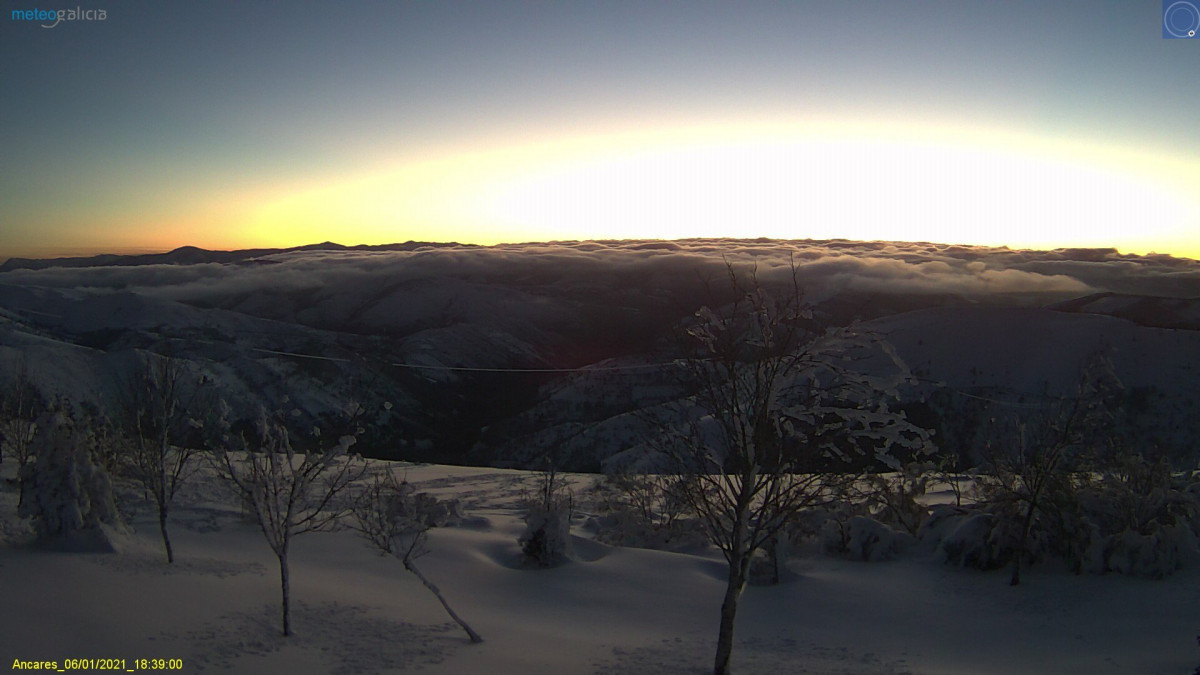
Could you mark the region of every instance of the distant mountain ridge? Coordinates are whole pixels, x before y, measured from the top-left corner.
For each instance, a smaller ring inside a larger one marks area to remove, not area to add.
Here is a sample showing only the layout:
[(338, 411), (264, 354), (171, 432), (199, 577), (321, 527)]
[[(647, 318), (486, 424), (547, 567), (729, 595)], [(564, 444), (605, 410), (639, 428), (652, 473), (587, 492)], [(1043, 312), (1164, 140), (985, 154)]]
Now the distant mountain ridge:
[(301, 251), (410, 251), (422, 248), (460, 248), (472, 246), (457, 243), (419, 242), (411, 240), (403, 243), (348, 246), (331, 242), (325, 242), (286, 248), (261, 248), (226, 251), (205, 249), (193, 246), (183, 246), (165, 253), (121, 255), (117, 254), (101, 254), (93, 256), (38, 259), (16, 257), (10, 258), (0, 266), (0, 273), (21, 269), (37, 270), (58, 267), (75, 268), (84, 267), (132, 266), (162, 264), (181, 265), (212, 263), (234, 263), (243, 262), (266, 256)]

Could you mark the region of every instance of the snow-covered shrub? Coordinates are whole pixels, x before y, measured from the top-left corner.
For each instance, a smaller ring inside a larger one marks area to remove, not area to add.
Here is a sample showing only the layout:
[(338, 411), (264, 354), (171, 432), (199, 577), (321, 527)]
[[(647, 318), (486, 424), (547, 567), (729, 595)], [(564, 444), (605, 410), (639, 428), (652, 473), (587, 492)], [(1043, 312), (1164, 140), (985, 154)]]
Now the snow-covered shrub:
[(39, 418), (32, 444), (35, 460), (21, 469), (21, 499), (19, 515), (29, 519), (39, 539), (50, 541), (56, 545), (97, 550), (112, 550), (112, 544), (102, 526), (119, 526), (119, 519), (110, 478), (90, 457), (92, 437), (88, 429), (77, 424), (64, 404), (59, 404)]
[(830, 511), (822, 523), (818, 537), (823, 553), (869, 562), (875, 562), (893, 559), (903, 552), (913, 540), (912, 536), (894, 529), (870, 517), (844, 510), (840, 512)]
[(536, 494), (526, 499), (525, 530), (519, 539), (523, 556), (526, 562), (539, 567), (555, 566), (567, 560), (570, 552), (569, 528), (573, 507), (573, 497), (561, 478), (553, 470), (545, 472), (540, 476)]
[(1030, 516), (1027, 505), (1008, 493), (988, 490), (992, 477), (983, 477), (982, 501), (972, 512), (947, 506), (935, 507), (918, 534), (921, 541), (939, 547), (947, 562), (986, 569), (1005, 565), (1020, 545), (1025, 519), (1030, 518), (1024, 557), (1030, 563), (1047, 558), (1061, 559), (1074, 573), (1117, 573), (1159, 579), (1200, 558), (1200, 495), (1192, 491), (1183, 476), (1174, 475), (1165, 461), (1151, 462), (1131, 453), (1101, 464), (1097, 472), (1062, 472), (1046, 483), (1037, 509)]
[(562, 504), (555, 504), (551, 509), (547, 510), (538, 506), (532, 506), (525, 516), (526, 529), (519, 541), (524, 558), (529, 562), (540, 567), (550, 567), (565, 561), (569, 553), (569, 531), (570, 509)]
[(871, 518), (857, 515), (849, 521), (847, 529), (848, 539), (846, 546), (846, 554), (853, 559), (872, 562), (892, 560), (904, 551), (913, 540), (912, 535), (895, 530), (887, 525)]
[(1197, 543), (1196, 537), (1187, 526), (1176, 525), (1156, 526), (1148, 535), (1132, 530), (1127, 530), (1108, 539), (1109, 543), (1104, 552), (1105, 565), (1107, 570), (1127, 575), (1161, 579), (1182, 567), (1185, 561), (1193, 558)]
[(1166, 461), (1150, 462), (1139, 456), (1124, 456), (1111, 466), (1081, 493), (1076, 529), (1087, 534), (1082, 543), (1087, 546), (1082, 563), (1075, 569), (1095, 573), (1115, 572), (1130, 575), (1158, 578), (1168, 575), (1200, 556), (1196, 535), (1200, 529), (1200, 501), (1182, 476), (1175, 477)]
[(917, 497), (924, 495), (937, 467), (931, 462), (910, 462), (896, 472), (867, 474), (855, 487), (856, 497), (862, 501), (873, 519), (904, 531), (915, 536), (921, 524), (928, 514), (928, 508), (917, 501)]
[(821, 520), (817, 536), (822, 552), (832, 555), (839, 555), (845, 553), (848, 549), (849, 542), (848, 519), (845, 520), (831, 516)]
[(963, 508), (948, 504), (941, 504), (931, 507), (929, 514), (921, 524), (916, 535), (918, 542), (931, 549), (936, 549), (951, 531), (957, 528), (963, 518), (967, 516), (969, 512)]
[(840, 556), (846, 554), (850, 538), (849, 523), (853, 518), (868, 514), (865, 505), (841, 498), (816, 507), (805, 509), (796, 515), (788, 525), (787, 530), (791, 542), (798, 545), (807, 540), (815, 541), (820, 552), (830, 555)]
[(464, 518), (461, 512), (459, 500), (443, 500), (426, 493), (415, 493), (411, 501), (414, 515), (430, 527), (451, 527), (461, 524)]
[(668, 550), (688, 549), (706, 545), (707, 537), (699, 520), (687, 512), (686, 505), (677, 488), (678, 477), (653, 474), (612, 474), (600, 479), (590, 490), (597, 513), (586, 525), (595, 533), (597, 540), (610, 545)]
[(768, 541), (751, 559), (748, 582), (754, 585), (771, 585), (778, 584), (781, 580), (785, 566), (791, 555), (791, 542), (785, 529)]
[(954, 524), (941, 540), (938, 548), (946, 562), (985, 570), (998, 568), (1008, 563), (1012, 559), (1014, 542), (1012, 535), (1006, 536), (1000, 520), (995, 514), (984, 512), (976, 512), (966, 516), (949, 519), (947, 525)]
[(408, 553), (418, 554), (422, 543), (414, 540), (422, 539), (425, 532), (432, 528), (458, 525), (463, 520), (457, 500), (441, 500), (427, 493), (419, 493), (405, 480), (397, 480), (391, 471), (377, 472), (371, 484), (357, 490), (352, 509), (355, 529), (378, 550), (403, 558)]

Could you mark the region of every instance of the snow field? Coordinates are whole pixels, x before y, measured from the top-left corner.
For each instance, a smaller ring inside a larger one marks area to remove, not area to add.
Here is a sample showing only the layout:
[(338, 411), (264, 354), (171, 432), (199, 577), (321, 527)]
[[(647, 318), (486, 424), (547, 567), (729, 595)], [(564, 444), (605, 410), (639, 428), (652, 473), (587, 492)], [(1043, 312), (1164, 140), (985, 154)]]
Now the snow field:
[[(7, 541), (0, 545), (0, 595), (5, 599), (0, 628), (0, 658), (28, 660), (79, 658), (183, 658), (186, 672), (327, 673), (704, 673), (710, 669), (726, 569), (716, 552), (694, 555), (607, 546), (575, 536), (573, 561), (553, 569), (525, 569), (519, 561), (520, 496), (534, 485), (534, 474), (493, 469), (397, 464), (396, 470), (420, 490), (463, 502), (464, 525), (430, 531), (430, 554), (420, 560), (422, 570), (486, 641), (473, 646), (427, 591), (394, 559), (377, 555), (352, 532), (316, 533), (297, 538), (291, 552), (294, 637), (279, 636), (279, 579), (275, 560), (257, 528), (222, 502), (220, 487), (206, 478), (192, 485), (171, 520), (178, 562), (167, 566), (151, 510), (140, 508), (131, 520), (136, 532), (121, 540), (116, 554), (51, 552), (17, 544), (14, 489), (5, 482), (0, 492)], [(1198, 662), (1194, 637), (1200, 630), (1200, 572), (1189, 567), (1164, 580), (1066, 574), (1048, 565), (1035, 567), (1017, 588), (1008, 587), (1006, 571), (984, 573), (945, 565), (918, 545), (896, 561), (867, 564), (810, 554), (790, 562), (790, 577), (780, 586), (747, 587), (739, 614), (734, 664), (738, 673), (882, 674), (1185, 673)], [(590, 478), (575, 478), (577, 503)]]

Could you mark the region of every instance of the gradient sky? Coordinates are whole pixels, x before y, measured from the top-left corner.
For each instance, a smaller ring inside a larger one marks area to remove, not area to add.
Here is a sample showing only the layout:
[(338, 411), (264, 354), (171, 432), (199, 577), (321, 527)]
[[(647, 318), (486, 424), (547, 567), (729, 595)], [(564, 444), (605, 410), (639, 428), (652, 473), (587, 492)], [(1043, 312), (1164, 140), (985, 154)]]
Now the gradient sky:
[[(104, 21), (65, 21), (52, 28), (0, 15), (0, 257), (168, 249), (187, 244), (213, 248), (295, 245), (330, 240), (348, 244), (425, 240), (482, 243), (599, 238), (708, 236), (917, 240), (1019, 247), (1106, 246), (1200, 257), (1200, 40), (1162, 40), (1162, 1), (761, 2), (329, 2), (73, 0), (70, 6), (106, 10)], [(57, 9), (59, 4), (8, 0), (10, 9)]]

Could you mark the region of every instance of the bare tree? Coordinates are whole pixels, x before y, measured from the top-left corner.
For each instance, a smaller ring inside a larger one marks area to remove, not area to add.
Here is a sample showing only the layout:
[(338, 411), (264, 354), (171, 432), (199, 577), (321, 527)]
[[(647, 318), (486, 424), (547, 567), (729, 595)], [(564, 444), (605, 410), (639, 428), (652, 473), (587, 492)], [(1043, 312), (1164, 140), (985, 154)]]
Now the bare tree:
[(345, 435), (323, 449), (301, 454), (294, 449), (290, 433), (281, 421), (271, 418), (262, 410), (252, 437), (241, 436), (242, 453), (234, 453), (222, 446), (212, 455), (216, 470), (249, 510), (278, 560), (281, 584), (283, 636), (291, 635), (290, 619), (289, 552), (293, 538), (304, 533), (330, 529), (351, 509), (345, 497), (349, 486), (364, 474), (365, 464), (360, 457), (347, 454), (355, 439), (354, 435)]
[(435, 509), (436, 500), (414, 493), (408, 482), (399, 482), (389, 470), (376, 476), (373, 483), (360, 494), (354, 505), (356, 528), (367, 542), (383, 554), (391, 555), (401, 560), (406, 570), (415, 575), (428, 590), (433, 593), (450, 617), (463, 628), (472, 643), (480, 643), (484, 639), (466, 623), (452, 608), (438, 587), (426, 578), (414, 563), (417, 558), (427, 553), (427, 531), (436, 524)]
[[(699, 342), (701, 354), (687, 363), (695, 393), (691, 426), (667, 433), (665, 447), (684, 477), (683, 494), (728, 562), (727, 588), (722, 606), (714, 673), (724, 675), (730, 671), (736, 613), (755, 553), (770, 546), (790, 519), (805, 508), (829, 499), (837, 469), (846, 470), (870, 460), (887, 460), (890, 446), (924, 450), (929, 434), (907, 422), (903, 413), (890, 410), (884, 400), (908, 374), (893, 352), (875, 336), (856, 328), (822, 328), (802, 300), (794, 266), (789, 288), (779, 301), (760, 284), (755, 270), (744, 276), (726, 265), (733, 301), (719, 309), (702, 308), (689, 334)], [(889, 371), (887, 377), (867, 375), (866, 368)]]
[(13, 381), (6, 393), (0, 406), (0, 460), (5, 456), (15, 459), (18, 464), (17, 476), (22, 476), (22, 471), (33, 455), (33, 442), (37, 429), (37, 419), (46, 406), (30, 378), (26, 364), (22, 361), (19, 365)]
[(179, 489), (194, 472), (198, 464), (195, 460), (200, 449), (194, 435), (210, 412), (202, 409), (203, 378), (190, 374), (180, 360), (149, 354), (123, 385), (117, 419), (124, 447), (117, 460), (121, 474), (137, 483), (153, 499), (157, 512), (160, 532), (168, 563), (174, 563), (174, 554), (167, 527), (170, 508)]

